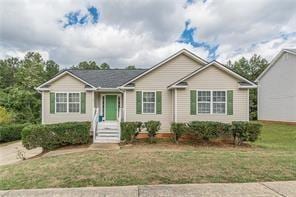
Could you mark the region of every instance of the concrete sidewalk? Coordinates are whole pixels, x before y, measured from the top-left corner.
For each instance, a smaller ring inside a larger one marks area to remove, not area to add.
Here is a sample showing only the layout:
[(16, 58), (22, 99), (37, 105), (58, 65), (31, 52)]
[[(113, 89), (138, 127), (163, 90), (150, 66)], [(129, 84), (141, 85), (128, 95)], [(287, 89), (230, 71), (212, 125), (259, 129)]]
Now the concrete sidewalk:
[(191, 197), (195, 196), (226, 197), (260, 197), (292, 197), (296, 196), (296, 181), (288, 181), (286, 182), (274, 182), (252, 183), (229, 183), (225, 184), (217, 183), (202, 184), (164, 185), (131, 186), (113, 187), (66, 188), (48, 189), (13, 190), (7, 191), (0, 191), (0, 196), (25, 196), (23, 197), (32, 196), (42, 196), (49, 197), (53, 196), (58, 197), (78, 196), (83, 197), (94, 196), (101, 197), (99, 196), (109, 197), (155, 197), (159, 196), (163, 197), (174, 196), (182, 196)]

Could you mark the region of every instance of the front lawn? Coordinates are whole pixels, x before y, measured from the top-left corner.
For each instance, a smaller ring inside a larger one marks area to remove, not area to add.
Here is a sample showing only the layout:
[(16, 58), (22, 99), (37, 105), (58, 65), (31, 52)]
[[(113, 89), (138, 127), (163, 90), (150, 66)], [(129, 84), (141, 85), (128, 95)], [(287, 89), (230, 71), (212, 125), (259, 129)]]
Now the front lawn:
[[(118, 150), (110, 151), (91, 151), (52, 157), (43, 157), (25, 161), (17, 164), (4, 166), (0, 167), (0, 189), (40, 188), (55, 187), (74, 187), (97, 186), (126, 185), (151, 184), (182, 183), (228, 182), (278, 181), (281, 180), (296, 180), (296, 158), (295, 133), (296, 126), (291, 126), (275, 124), (265, 124), (261, 139), (255, 143), (256, 147), (232, 148), (234, 147), (196, 147), (188, 145), (174, 145), (164, 142), (156, 144), (140, 144)], [(285, 137), (281, 136), (283, 132)], [(273, 132), (277, 133), (276, 137)]]
[(296, 125), (290, 125), (271, 123), (264, 123), (264, 126), (262, 130), (262, 133), (258, 141), (257, 140), (254, 144), (264, 148), (278, 150), (287, 150), (296, 151)]

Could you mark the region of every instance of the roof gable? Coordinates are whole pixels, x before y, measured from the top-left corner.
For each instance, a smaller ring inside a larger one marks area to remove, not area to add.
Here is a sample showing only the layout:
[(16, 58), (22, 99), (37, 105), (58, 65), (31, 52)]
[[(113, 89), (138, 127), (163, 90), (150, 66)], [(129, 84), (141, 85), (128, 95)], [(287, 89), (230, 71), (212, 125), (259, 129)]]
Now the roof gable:
[(122, 85), (122, 87), (128, 85), (128, 84), (133, 82), (142, 77), (143, 77), (154, 70), (162, 66), (166, 63), (175, 58), (183, 54), (184, 55), (197, 62), (202, 63), (200, 64), (205, 65), (209, 63), (205, 60), (199, 57), (190, 51), (186, 49), (183, 49), (165, 59), (144, 72), (136, 77), (128, 81)]
[(288, 53), (294, 55), (296, 55), (296, 49), (284, 49), (280, 51), (272, 60), (266, 69), (259, 75), (255, 81), (255, 82), (259, 82), (259, 81), (271, 68), (282, 56), (284, 53)]
[(44, 90), (48, 89), (50, 84), (58, 80), (64, 76), (67, 75), (69, 75), (83, 83), (87, 86), (91, 87), (92, 88), (96, 88), (91, 84), (78, 77), (72, 73), (67, 70), (64, 70), (59, 73), (54, 77), (46, 82), (42, 84), (35, 89), (40, 90)]
[[(212, 66), (215, 66), (219, 68), (219, 69), (240, 80), (242, 80), (240, 83), (244, 84), (240, 86), (244, 88), (253, 88), (257, 87), (256, 84), (240, 75), (236, 73), (222, 64), (216, 61), (212, 61), (212, 62), (203, 67), (200, 68), (196, 70), (184, 77), (169, 85), (168, 87), (169, 89), (176, 88), (180, 87), (180, 83), (181, 84), (185, 84), (183, 83), (187, 81), (186, 80), (198, 74), (204, 70)], [(182, 87), (184, 87), (184, 85), (181, 86)], [(243, 82), (245, 83), (241, 83)]]

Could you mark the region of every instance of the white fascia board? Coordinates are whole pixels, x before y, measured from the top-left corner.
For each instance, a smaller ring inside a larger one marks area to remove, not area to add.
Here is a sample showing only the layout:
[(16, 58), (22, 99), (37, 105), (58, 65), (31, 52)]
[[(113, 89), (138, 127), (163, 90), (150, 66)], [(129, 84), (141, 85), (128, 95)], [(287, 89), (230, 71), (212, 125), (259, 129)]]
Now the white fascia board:
[(65, 71), (61, 73), (53, 78), (37, 87), (36, 90), (41, 90), (41, 87), (50, 83), (54, 81), (67, 74), (68, 74), (73, 77), (86, 84), (87, 85), (91, 86), (91, 87), (95, 89), (97, 88), (87, 82), (80, 78), (68, 71)]
[(228, 73), (236, 78), (240, 79), (251, 84), (252, 87), (256, 87), (256, 84), (243, 77), (229, 69), (224, 66), (218, 62), (216, 61), (214, 61), (205, 66), (199, 69), (194, 72), (193, 72), (187, 76), (177, 81), (173, 84), (170, 86), (169, 87), (169, 88), (175, 86), (179, 83), (184, 81), (195, 75), (204, 70), (213, 65), (216, 66), (222, 70)]

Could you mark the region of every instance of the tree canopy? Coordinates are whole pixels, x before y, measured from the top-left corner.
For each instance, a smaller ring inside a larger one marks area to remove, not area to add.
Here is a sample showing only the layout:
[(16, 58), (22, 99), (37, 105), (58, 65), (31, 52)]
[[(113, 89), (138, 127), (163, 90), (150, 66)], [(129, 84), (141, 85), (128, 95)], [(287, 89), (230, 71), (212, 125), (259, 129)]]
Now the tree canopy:
[(130, 65), (128, 66), (124, 69), (131, 70), (135, 70), (136, 69), (135, 65)]
[[(260, 55), (254, 54), (249, 60), (244, 57), (241, 58), (233, 63), (231, 61), (227, 62), (229, 63), (226, 65), (239, 74), (252, 81), (254, 81), (264, 70), (268, 65), (268, 61), (264, 58), (263, 59)], [(257, 118), (257, 89), (252, 89), (249, 91), (250, 97), (249, 95), (250, 109), (250, 119), (252, 120), (256, 120)]]

